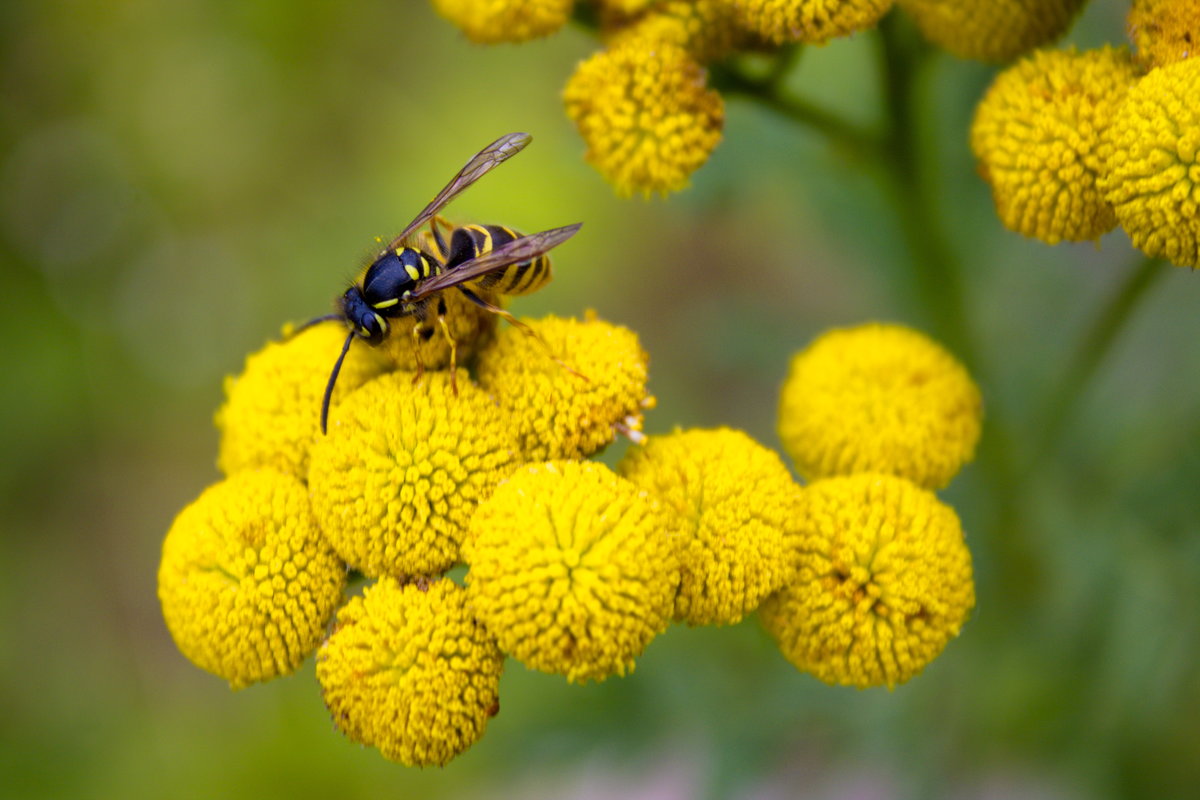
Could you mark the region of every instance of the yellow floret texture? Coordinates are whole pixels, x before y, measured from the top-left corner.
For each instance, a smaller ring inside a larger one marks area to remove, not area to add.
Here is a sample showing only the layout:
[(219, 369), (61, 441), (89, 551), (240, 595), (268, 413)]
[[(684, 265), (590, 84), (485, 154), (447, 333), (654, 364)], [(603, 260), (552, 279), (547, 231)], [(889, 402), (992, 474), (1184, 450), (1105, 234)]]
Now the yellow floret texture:
[[(337, 321), (313, 326), (293, 336), (285, 329), (285, 341), (269, 343), (261, 350), (247, 357), (242, 375), (227, 377), (224, 385), (226, 401), (215, 414), (215, 424), (221, 432), (217, 466), (227, 475), (246, 469), (267, 466), (305, 480), (307, 475), (309, 454), (315, 438), (319, 436), (319, 421), (323, 395), (331, 371), (347, 334), (345, 326)], [(390, 368), (389, 362), (376, 351), (360, 343), (353, 345), (345, 360), (332, 399), (337, 402), (363, 383)]]
[[(377, 349), (387, 357), (395, 368), (403, 370), (441, 369), (453, 363), (460, 365), (491, 340), (496, 328), (497, 315), (476, 305), (458, 291), (445, 291), (431, 299), (426, 318), (402, 317), (391, 320), (392, 331)], [(502, 303), (494, 294), (480, 290), (476, 293), (484, 300), (496, 306)], [(439, 319), (444, 320), (446, 326), (444, 331)]]
[(618, 424), (637, 431), (641, 427), (644, 409), (653, 403), (646, 390), (649, 363), (636, 335), (629, 329), (603, 321), (590, 314), (583, 320), (550, 316), (537, 320), (525, 320), (536, 336), (511, 327), (499, 333), (495, 344), (481, 353), (476, 367), (480, 385), (497, 399), (527, 461), (589, 457), (614, 440)]
[(602, 13), (629, 17), (663, 4), (663, 0), (594, 0), (595, 4), (599, 7)]
[(165, 539), (158, 575), (158, 594), (166, 624), (180, 651), (199, 667), (228, 681), (234, 689), (293, 672), (321, 641), (327, 621), (342, 598), (346, 569), (321, 536), (309, 508), (306, 489), (296, 478), (267, 469), (244, 470), (208, 488), (176, 517)]
[(1193, 58), (1155, 69), (1136, 83), (1129, 91), (1105, 133), (1107, 161), (1099, 186), (1115, 209), (1118, 222), (1138, 248), (1151, 257), (1164, 257), (1176, 265), (1195, 268), (1200, 266), (1200, 59)]
[(574, 0), (433, 0), (433, 6), (438, 13), (461, 29), (470, 40), (477, 43), (521, 42), (550, 35), (560, 29), (570, 17)]
[(498, 690), (504, 657), (494, 640), (472, 617), (465, 601), (465, 591), (446, 578), (427, 584), (401, 584), (389, 577), (368, 587), (339, 611), (334, 631), (317, 655), (317, 677), (336, 726), (351, 740), (377, 748), (387, 759), (411, 766), (444, 765), (483, 736), (488, 720), (499, 711)]
[(522, 467), (481, 506), (472, 520), (470, 538), (464, 548), (470, 568), (467, 577), (469, 602), (479, 620), (497, 639), (502, 650), (533, 669), (562, 675), (578, 683), (628, 673), (648, 643), (668, 626), (679, 581), (679, 569), (671, 540), (672, 523), (646, 493), (602, 465), (590, 462), (552, 462)]
[(803, 490), (800, 515), (801, 539), (797, 554), (797, 579), (763, 603), (759, 616), (789, 662), (827, 683), (864, 687), (901, 684), (916, 675), (941, 652), (962, 627), (975, 601), (971, 561), (956, 514), (932, 494), (903, 479), (885, 475), (865, 473), (815, 482)]
[(896, 4), (911, 16), (926, 37), (933, 43), (959, 57), (992, 62), (1008, 61), (1035, 48), (1051, 43), (1063, 35), (1086, 0), (896, 0)]
[(1130, 36), (1137, 50), (1139, 62), (1148, 68), (1158, 67), (1193, 57), (1200, 46), (1200, 4), (1193, 0), (1134, 0), (1128, 16), (1128, 25)]
[(608, 46), (618, 46), (641, 40), (641, 47), (653, 47), (660, 43), (667, 43), (681, 47), (700, 63), (708, 63), (725, 57), (738, 49), (743, 49), (758, 42), (751, 32), (740, 25), (734, 3), (729, 0), (667, 0), (655, 4), (649, 12), (633, 19), (616, 11), (606, 14), (604, 22)]
[(1138, 75), (1127, 50), (1106, 48), (1091, 51), (1038, 51), (999, 74), (977, 108), (971, 131), (971, 145), (982, 174), (990, 184), (1000, 220), (1010, 229), (1050, 244), (1096, 239), (1116, 226), (1115, 214), (1096, 184), (1104, 165), (1100, 137)]
[(800, 490), (778, 455), (739, 431), (723, 428), (712, 430), (689, 430), (649, 438), (644, 447), (632, 448), (619, 465), (619, 473), (656, 496), (681, 529), (676, 545), (681, 567), (681, 581), (675, 607), (675, 618), (690, 625), (734, 624), (756, 608), (765, 597), (783, 586), (793, 573), (790, 552), (795, 548), (797, 500)]
[(874, 26), (893, 5), (893, 0), (731, 0), (737, 11), (739, 23), (768, 41), (776, 44), (795, 43), (823, 44), (833, 38), (845, 36)]
[(331, 544), (346, 562), (371, 577), (440, 574), (460, 561), (459, 546), (475, 508), (519, 462), (518, 448), (507, 420), (486, 393), (460, 376), (455, 394), (445, 372), (426, 373), (420, 384), (408, 372), (386, 374), (362, 387), (331, 411), (328, 434), (313, 449), (309, 480), (313, 509)]
[(798, 471), (809, 480), (869, 471), (900, 475), (926, 488), (942, 488), (972, 456), (981, 431), (982, 403), (980, 392), (963, 366), (941, 346), (919, 332), (898, 325), (868, 324), (827, 332), (794, 357), (782, 391), (779, 415), (779, 431), (785, 450), (794, 460)]
[(685, 188), (692, 172), (705, 163), (720, 140), (724, 119), (724, 104), (718, 93), (706, 87), (706, 72), (682, 47), (664, 42), (648, 45), (639, 40), (601, 51), (579, 64), (563, 92), (567, 115), (575, 123), (587, 146), (585, 157), (623, 196), (665, 194)]

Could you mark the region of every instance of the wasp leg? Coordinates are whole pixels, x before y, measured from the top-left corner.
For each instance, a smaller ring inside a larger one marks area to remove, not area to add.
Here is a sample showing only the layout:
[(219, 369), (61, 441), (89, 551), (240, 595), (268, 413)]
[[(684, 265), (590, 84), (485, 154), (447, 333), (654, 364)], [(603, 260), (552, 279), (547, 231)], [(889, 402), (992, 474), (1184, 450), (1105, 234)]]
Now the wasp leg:
[(437, 255), (439, 260), (444, 261), (448, 256), (448, 245), (446, 240), (438, 226), (442, 226), (448, 231), (453, 230), (453, 226), (443, 217), (436, 215), (430, 221), (430, 229), (433, 241), (438, 251)]
[(486, 301), (481, 298), (470, 289), (459, 284), (456, 288), (465, 295), (468, 299), (479, 307), (501, 316), (510, 324), (540, 343), (549, 357), (567, 372), (587, 382), (587, 377), (570, 366), (554, 354), (547, 342), (530, 327), (519, 320), (510, 312)]
[(410, 334), (413, 347), (414, 359), (416, 366), (416, 373), (413, 379), (413, 385), (418, 384), (422, 379), (425, 369), (420, 347), (422, 339), (421, 332), (423, 321), (418, 321), (411, 329)]
[(638, 423), (637, 419), (631, 415), (622, 420), (613, 424), (614, 430), (619, 434), (623, 435), (636, 445), (644, 444), (647, 438), (645, 434), (637, 427)]
[(439, 302), (438, 314), (437, 318), (443, 334), (450, 347), (449, 362), (450, 383), (454, 396), (458, 395), (456, 379), (457, 369), (457, 343), (450, 331), (446, 319), (447, 310), (444, 302)]

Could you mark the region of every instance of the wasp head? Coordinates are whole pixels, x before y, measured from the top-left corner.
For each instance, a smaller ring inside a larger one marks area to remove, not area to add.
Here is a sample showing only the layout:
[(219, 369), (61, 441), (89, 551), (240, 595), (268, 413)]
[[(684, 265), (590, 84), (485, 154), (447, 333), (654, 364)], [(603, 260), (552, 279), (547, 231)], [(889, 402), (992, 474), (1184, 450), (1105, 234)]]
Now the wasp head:
[(364, 298), (362, 290), (357, 286), (350, 286), (339, 300), (340, 313), (351, 327), (353, 334), (362, 339), (372, 346), (380, 344), (386, 337), (388, 332), (388, 323), (385, 317), (374, 309)]

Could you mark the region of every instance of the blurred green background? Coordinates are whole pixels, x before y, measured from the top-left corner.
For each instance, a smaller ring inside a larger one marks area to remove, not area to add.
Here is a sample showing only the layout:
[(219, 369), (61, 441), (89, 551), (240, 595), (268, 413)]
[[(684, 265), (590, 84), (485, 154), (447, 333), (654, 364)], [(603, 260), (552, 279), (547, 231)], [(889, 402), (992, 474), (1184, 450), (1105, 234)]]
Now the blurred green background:
[[(212, 413), (221, 400), (221, 380), (287, 322), (326, 311), (379, 237), (395, 233), (472, 152), (503, 132), (528, 130), (536, 143), (453, 205), (452, 218), (506, 223), (528, 231), (584, 220), (584, 231), (556, 255), (556, 282), (512, 306), (519, 314), (579, 314), (588, 308), (637, 330), (652, 358), (652, 433), (680, 426), (736, 425), (775, 447), (775, 399), (791, 353), (827, 327), (881, 318), (937, 332), (942, 310), (922, 301), (895, 212), (872, 179), (824, 139), (746, 101), (730, 98), (725, 140), (689, 190), (664, 202), (620, 201), (582, 159), (583, 145), (564, 116), (558, 95), (574, 64), (597, 47), (579, 28), (525, 46), (472, 47), (423, 2), (9, 2), (0, 5), (0, 331), (0, 591), (7, 616), (0, 635), (0, 796), (25, 798), (406, 797), (1038, 797), (1186, 796), (1200, 785), (1200, 513), (1198, 277), (1173, 268), (1149, 291), (1072, 414), (1063, 442), (1035, 467), (1024, 466), (1041, 438), (1037, 412), (1059, 383), (1093, 317), (1139, 261), (1122, 232), (1092, 244), (1048, 247), (1003, 231), (965, 147), (966, 126), (992, 69), (939, 55), (923, 79), (919, 133), (938, 213), (964, 271), (964, 315), (970, 327), (975, 371), (987, 398), (988, 430), (978, 458), (943, 495), (961, 514), (977, 568), (978, 608), (961, 635), (921, 676), (894, 691), (830, 688), (792, 669), (753, 620), (729, 629), (673, 629), (650, 645), (633, 676), (579, 688), (511, 663), (502, 683), (502, 710), (480, 743), (446, 769), (406, 770), (334, 732), (308, 664), (295, 676), (238, 693), (186, 662), (166, 634), (154, 593), (160, 542), (175, 513), (217, 477)], [(866, 125), (881, 119), (875, 33), (806, 52), (789, 88)], [(1123, 39), (1123, 1), (1095, 0), (1070, 38), (1085, 47)]]

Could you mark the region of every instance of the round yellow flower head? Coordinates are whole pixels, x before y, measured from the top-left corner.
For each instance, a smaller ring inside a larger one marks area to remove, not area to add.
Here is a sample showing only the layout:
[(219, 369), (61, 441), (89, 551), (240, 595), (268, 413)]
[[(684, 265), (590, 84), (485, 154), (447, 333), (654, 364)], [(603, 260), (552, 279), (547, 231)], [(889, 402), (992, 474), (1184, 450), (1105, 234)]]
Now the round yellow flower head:
[(1133, 85), (1105, 133), (1107, 160), (1099, 185), (1107, 200), (1114, 206), (1117, 220), (1136, 246), (1151, 257), (1164, 257), (1179, 266), (1200, 267), (1200, 87), (1200, 57), (1157, 68)]
[(893, 5), (893, 0), (730, 0), (736, 8), (739, 23), (768, 41), (776, 44), (795, 43), (824, 44), (833, 38), (846, 36), (854, 32), (874, 27)]
[(632, 448), (619, 465), (619, 472), (637, 485), (651, 491), (683, 528), (677, 544), (681, 567), (681, 583), (675, 606), (675, 618), (690, 625), (734, 624), (756, 608), (766, 596), (779, 589), (792, 574), (791, 552), (796, 546), (796, 503), (800, 490), (778, 455), (738, 430), (725, 429), (677, 431), (671, 435), (650, 437), (644, 447)]
[(552, 462), (522, 467), (477, 510), (464, 551), (470, 567), (467, 577), (469, 603), (480, 621), (497, 638), (500, 648), (532, 669), (565, 675), (570, 681), (602, 680), (613, 674), (624, 675), (654, 636), (664, 631), (670, 619), (679, 582), (679, 569), (671, 540), (671, 523), (652, 498), (601, 464), (590, 462)]
[(1061, 241), (1094, 240), (1116, 226), (1115, 212), (1095, 184), (1103, 167), (1100, 137), (1138, 74), (1126, 49), (1105, 48), (1089, 51), (1037, 51), (999, 74), (977, 108), (971, 131), (971, 144), (982, 174), (991, 185), (998, 215), (1007, 228), (1053, 245)]
[(166, 624), (179, 649), (197, 666), (228, 681), (236, 689), (293, 672), (319, 644), (330, 616), (341, 599), (347, 570), (322, 537), (310, 512), (306, 488), (295, 478), (267, 469), (242, 471), (212, 486), (177, 515), (165, 539), (158, 576), (158, 594)]
[(685, 188), (691, 173), (705, 163), (720, 140), (724, 117), (723, 101), (718, 93), (705, 87), (706, 72), (683, 48), (667, 43), (649, 45), (636, 41), (602, 51), (580, 63), (563, 92), (567, 115), (574, 122), (587, 145), (586, 158), (622, 196), (664, 194)]
[(353, 741), (378, 748), (385, 758), (411, 766), (444, 765), (482, 737), (488, 722), (499, 710), (498, 691), (504, 656), (491, 636), (471, 617), (463, 589), (448, 579), (404, 585), (391, 578), (383, 578), (339, 610), (334, 630), (317, 655), (317, 677), (336, 726)]
[(1053, 42), (1066, 32), (1075, 16), (1087, 0), (896, 0), (896, 4), (910, 15), (927, 39), (958, 57), (993, 62), (1005, 62), (1033, 49)]
[[(525, 320), (542, 341), (510, 327), (499, 334), (494, 345), (480, 353), (477, 365), (479, 384), (494, 395), (507, 416), (527, 461), (589, 457), (613, 441), (618, 430), (635, 431), (641, 428), (644, 409), (653, 405), (653, 399), (647, 395), (648, 360), (634, 333), (626, 328), (599, 320), (591, 311), (583, 321), (549, 316), (540, 320)], [(558, 364), (549, 353), (562, 360)]]
[(1200, 52), (1200, 4), (1193, 0), (1134, 0), (1128, 16), (1128, 26), (1131, 38), (1137, 49), (1139, 62), (1148, 68), (1161, 66), (1192, 57)]
[(612, 47), (635, 43), (644, 48), (652, 48), (659, 43), (667, 43), (681, 47), (700, 63), (708, 63), (723, 58), (755, 41), (750, 31), (742, 27), (737, 19), (735, 6), (732, 0), (665, 0), (656, 4), (649, 12), (633, 18), (615, 9), (603, 19), (608, 46)]
[[(429, 312), (426, 319), (397, 318), (390, 321), (392, 328), (390, 335), (376, 348), (398, 369), (411, 371), (423, 368), (440, 369), (449, 366), (453, 355), (456, 364), (460, 366), (492, 338), (497, 324), (497, 315), (477, 306), (457, 290), (442, 291), (430, 300)], [(481, 298), (494, 305), (502, 305), (501, 299), (493, 293), (477, 291)], [(439, 322), (439, 311), (446, 322), (446, 331)], [(353, 347), (362, 347), (362, 342), (356, 342)]]
[(638, 14), (662, 3), (664, 0), (594, 0), (595, 5), (599, 7), (603, 15), (619, 15), (628, 18)]
[(802, 491), (801, 512), (802, 540), (797, 552), (798, 578), (764, 602), (759, 615), (789, 661), (826, 683), (864, 687), (901, 684), (920, 672), (960, 630), (975, 602), (971, 560), (956, 513), (930, 493), (898, 477), (864, 473), (815, 482)]
[(475, 508), (520, 461), (509, 422), (486, 394), (460, 374), (455, 395), (445, 372), (433, 372), (416, 385), (409, 373), (390, 373), (363, 386), (331, 411), (328, 434), (314, 446), (309, 478), (313, 510), (331, 544), (347, 563), (371, 577), (441, 574), (460, 561), (459, 545)]
[(943, 487), (972, 456), (981, 431), (982, 401), (977, 387), (960, 363), (935, 342), (918, 332), (899, 325), (870, 324), (826, 332), (794, 357), (782, 391), (778, 433), (801, 474), (811, 480), (831, 476), (873, 471), (899, 475), (927, 488)]
[(461, 29), (470, 41), (486, 44), (505, 42), (521, 42), (547, 36), (559, 30), (569, 20), (574, 0), (432, 0), (436, 12)]
[[(268, 343), (264, 349), (247, 357), (242, 375), (228, 376), (224, 385), (226, 400), (216, 413), (215, 424), (221, 433), (217, 465), (226, 476), (247, 468), (270, 467), (304, 479), (307, 474), (309, 455), (313, 442), (319, 435), (319, 420), (324, 390), (347, 333), (345, 326), (337, 321), (315, 325), (295, 335), (288, 328), (284, 329), (284, 341)], [(335, 403), (354, 389), (389, 368), (389, 362), (370, 347), (357, 345), (352, 347), (344, 363), (333, 397)]]

